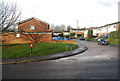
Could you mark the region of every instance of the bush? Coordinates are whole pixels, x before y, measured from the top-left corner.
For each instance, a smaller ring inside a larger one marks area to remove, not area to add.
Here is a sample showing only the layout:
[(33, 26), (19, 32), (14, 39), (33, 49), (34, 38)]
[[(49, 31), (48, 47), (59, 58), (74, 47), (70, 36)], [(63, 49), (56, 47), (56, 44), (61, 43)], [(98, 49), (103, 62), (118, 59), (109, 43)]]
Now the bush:
[(88, 33), (88, 38), (91, 39), (93, 35), (93, 30), (90, 30), (89, 28)]
[(118, 34), (118, 31), (114, 31), (110, 33), (110, 39), (118, 39), (120, 36), (120, 34), (118, 37), (119, 32)]
[(69, 38), (70, 35), (64, 35), (64, 37)]
[(74, 33), (70, 33), (70, 36), (74, 36), (76, 34)]
[(77, 37), (81, 37), (83, 35), (81, 34), (77, 34)]

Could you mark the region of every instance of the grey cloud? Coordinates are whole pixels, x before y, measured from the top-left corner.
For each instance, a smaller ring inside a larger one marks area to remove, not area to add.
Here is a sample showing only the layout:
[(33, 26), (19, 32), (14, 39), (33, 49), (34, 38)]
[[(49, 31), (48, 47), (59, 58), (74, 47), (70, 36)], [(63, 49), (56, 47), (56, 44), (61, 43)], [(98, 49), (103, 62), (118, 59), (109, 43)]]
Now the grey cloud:
[(106, 1), (105, 3), (105, 1), (101, 1), (99, 0), (97, 3), (103, 6), (108, 7), (112, 7), (113, 6), (111, 2)]

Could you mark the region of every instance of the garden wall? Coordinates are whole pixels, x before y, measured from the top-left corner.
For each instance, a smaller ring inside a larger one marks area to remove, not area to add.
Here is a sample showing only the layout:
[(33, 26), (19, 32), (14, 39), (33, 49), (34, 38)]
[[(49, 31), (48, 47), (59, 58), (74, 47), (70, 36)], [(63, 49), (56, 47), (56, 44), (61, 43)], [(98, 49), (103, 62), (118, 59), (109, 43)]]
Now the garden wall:
[[(1, 39), (3, 44), (12, 43), (26, 43), (33, 42), (33, 40), (32, 42), (33, 38), (30, 38), (33, 36), (29, 37), (29, 35), (20, 33), (5, 33), (1, 36), (0, 37), (0, 41)], [(37, 42), (38, 43), (44, 43), (51, 42), (52, 37), (52, 33), (44, 33), (40, 34), (40, 35), (39, 39), (37, 37), (39, 36), (36, 36), (36, 39), (38, 39)], [(20, 34), (20, 37), (16, 37), (16, 34)], [(36, 35), (36, 34), (35, 33), (35, 35)]]
[[(32, 42), (32, 40), (31, 42), (32, 38), (30, 40), (30, 38), (29, 35), (28, 34), (16, 33), (5, 33), (1, 36), (0, 37), (0, 41), (1, 39), (3, 44), (14, 43), (28, 43)], [(52, 33), (42, 33), (40, 37), (38, 38), (40, 39), (36, 38), (37, 39), (38, 39), (37, 43), (65, 43), (76, 44), (76, 41), (74, 40), (52, 40)], [(16, 37), (17, 34), (20, 34), (20, 37)], [(27, 38), (28, 37), (29, 37), (29, 39)], [(38, 34), (34, 34), (36, 35)], [(25, 35), (28, 35), (28, 36), (27, 36)], [(38, 36), (36, 36), (36, 37), (37, 37)]]
[(76, 44), (77, 43), (76, 40), (52, 40), (51, 43), (65, 43)]

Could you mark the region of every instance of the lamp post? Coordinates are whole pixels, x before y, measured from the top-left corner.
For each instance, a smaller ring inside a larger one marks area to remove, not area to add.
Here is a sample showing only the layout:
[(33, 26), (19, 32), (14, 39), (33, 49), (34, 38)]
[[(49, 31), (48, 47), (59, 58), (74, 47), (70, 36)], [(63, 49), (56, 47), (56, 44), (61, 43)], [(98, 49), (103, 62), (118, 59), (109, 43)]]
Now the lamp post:
[(77, 20), (77, 35), (78, 33), (78, 21), (80, 20)]

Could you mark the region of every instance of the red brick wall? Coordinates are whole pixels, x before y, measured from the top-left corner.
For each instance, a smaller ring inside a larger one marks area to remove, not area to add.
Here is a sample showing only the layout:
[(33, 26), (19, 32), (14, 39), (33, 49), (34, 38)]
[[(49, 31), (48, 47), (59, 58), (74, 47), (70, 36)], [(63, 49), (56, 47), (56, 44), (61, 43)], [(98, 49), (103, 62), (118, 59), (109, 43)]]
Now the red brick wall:
[[(27, 43), (32, 42), (32, 41), (28, 39), (25, 35), (21, 33), (20, 36), (21, 37), (16, 37), (16, 33), (11, 34), (7, 33), (9, 34), (6, 34), (6, 36), (1, 36), (2, 39), (0, 39), (4, 41), (1, 43)], [(51, 42), (52, 38), (52, 33), (42, 33), (37, 43), (46, 43)]]
[(74, 40), (52, 40), (51, 43), (65, 43), (74, 44), (78, 43)]
[[(32, 32), (46, 32), (50, 29), (49, 28), (47, 24), (40, 21), (36, 19), (33, 19), (29, 20), (19, 24), (18, 27), (18, 31)], [(35, 29), (31, 30), (30, 27), (31, 26), (35, 26)]]
[(118, 31), (120, 26), (120, 25), (119, 23), (116, 27), (117, 32)]
[[(16, 37), (16, 34), (18, 33), (9, 34), (11, 33), (7, 33), (5, 34), (3, 35), (5, 36), (0, 36), (1, 40), (0, 38), (1, 41), (2, 39), (4, 44), (13, 43), (29, 43), (32, 42), (28, 39), (27, 39), (25, 35), (21, 33), (20, 36), (21, 37)], [(38, 43), (65, 43), (76, 44), (76, 41), (74, 40), (52, 40), (52, 33), (42, 33)]]

